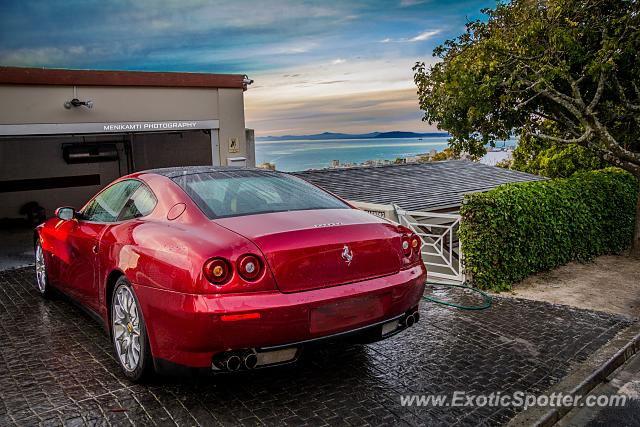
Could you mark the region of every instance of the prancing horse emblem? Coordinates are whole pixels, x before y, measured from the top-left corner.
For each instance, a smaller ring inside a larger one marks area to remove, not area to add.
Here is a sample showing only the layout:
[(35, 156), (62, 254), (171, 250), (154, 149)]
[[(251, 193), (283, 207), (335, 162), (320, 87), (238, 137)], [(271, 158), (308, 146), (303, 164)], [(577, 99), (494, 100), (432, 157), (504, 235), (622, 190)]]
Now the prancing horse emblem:
[(348, 246), (349, 245), (344, 245), (343, 250), (341, 255), (343, 259), (344, 259), (348, 266), (350, 266), (351, 263), (353, 258), (353, 253)]

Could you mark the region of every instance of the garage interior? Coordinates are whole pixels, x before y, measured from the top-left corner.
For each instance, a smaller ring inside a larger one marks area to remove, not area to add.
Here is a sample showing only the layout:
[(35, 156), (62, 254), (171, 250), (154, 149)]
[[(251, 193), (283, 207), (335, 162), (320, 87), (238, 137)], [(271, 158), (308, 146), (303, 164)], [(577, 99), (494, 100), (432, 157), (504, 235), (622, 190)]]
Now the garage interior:
[(0, 155), (3, 165), (0, 175), (0, 190), (5, 200), (0, 209), (0, 218), (24, 217), (23, 207), (28, 203), (34, 202), (44, 208), (48, 217), (63, 203), (79, 209), (90, 196), (118, 177), (137, 171), (160, 167), (211, 164), (212, 155), (210, 131), (199, 130), (194, 131), (142, 134), (83, 135), (27, 137), (0, 140)]
[(253, 130), (245, 129), (243, 93), (250, 81), (243, 75), (75, 70), (61, 70), (0, 67), (0, 214), (0, 269), (32, 264), (31, 234), (34, 225), (53, 215), (56, 208), (62, 206), (82, 207), (93, 195), (116, 178), (133, 172), (160, 167), (202, 165), (254, 166)]

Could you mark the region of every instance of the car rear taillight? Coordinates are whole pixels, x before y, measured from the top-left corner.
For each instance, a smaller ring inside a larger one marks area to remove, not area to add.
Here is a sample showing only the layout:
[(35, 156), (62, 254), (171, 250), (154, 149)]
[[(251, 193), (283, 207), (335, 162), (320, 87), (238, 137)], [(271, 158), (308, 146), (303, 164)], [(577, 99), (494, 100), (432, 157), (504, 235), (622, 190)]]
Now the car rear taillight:
[(414, 251), (418, 251), (420, 250), (421, 242), (420, 238), (416, 235), (413, 235), (411, 238), (411, 242), (412, 250)]
[(263, 269), (262, 264), (260, 260), (257, 256), (249, 254), (244, 256), (240, 257), (237, 263), (238, 268), (238, 272), (242, 278), (249, 281), (254, 280), (261, 275)]
[(412, 252), (412, 240), (410, 236), (403, 236), (402, 239), (402, 249), (403, 253), (406, 257), (410, 257)]
[(225, 283), (229, 279), (231, 275), (231, 271), (229, 263), (225, 259), (219, 258), (212, 258), (205, 262), (203, 269), (204, 274), (207, 279), (211, 282), (218, 285)]
[(416, 235), (413, 231), (408, 228), (403, 226), (399, 226), (399, 230), (402, 234), (401, 241), (402, 252), (408, 263), (413, 263), (417, 261), (421, 258), (421, 247), (422, 243), (420, 237)]

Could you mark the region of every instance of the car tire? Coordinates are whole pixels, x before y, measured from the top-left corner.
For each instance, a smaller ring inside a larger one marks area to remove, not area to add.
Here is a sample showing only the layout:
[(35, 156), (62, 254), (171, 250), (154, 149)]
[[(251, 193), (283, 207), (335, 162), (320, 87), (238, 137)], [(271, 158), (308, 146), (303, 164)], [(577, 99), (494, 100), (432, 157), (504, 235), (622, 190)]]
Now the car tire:
[(140, 382), (150, 376), (153, 371), (153, 362), (145, 323), (140, 304), (133, 288), (124, 275), (118, 279), (115, 285), (110, 306), (110, 318), (112, 342), (116, 359), (119, 364), (124, 375), (132, 382)]
[(49, 284), (45, 253), (39, 237), (34, 244), (35, 261), (36, 283), (37, 290), (44, 299), (51, 299), (53, 296), (53, 290)]

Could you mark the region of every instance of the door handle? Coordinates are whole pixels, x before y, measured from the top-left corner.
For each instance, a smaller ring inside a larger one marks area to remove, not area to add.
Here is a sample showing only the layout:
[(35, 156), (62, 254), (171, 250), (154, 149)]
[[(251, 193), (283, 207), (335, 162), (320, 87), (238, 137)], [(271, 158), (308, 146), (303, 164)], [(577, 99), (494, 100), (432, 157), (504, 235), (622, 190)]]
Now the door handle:
[(98, 245), (94, 245), (92, 248), (92, 250), (94, 254), (98, 254), (99, 248), (98, 250)]

